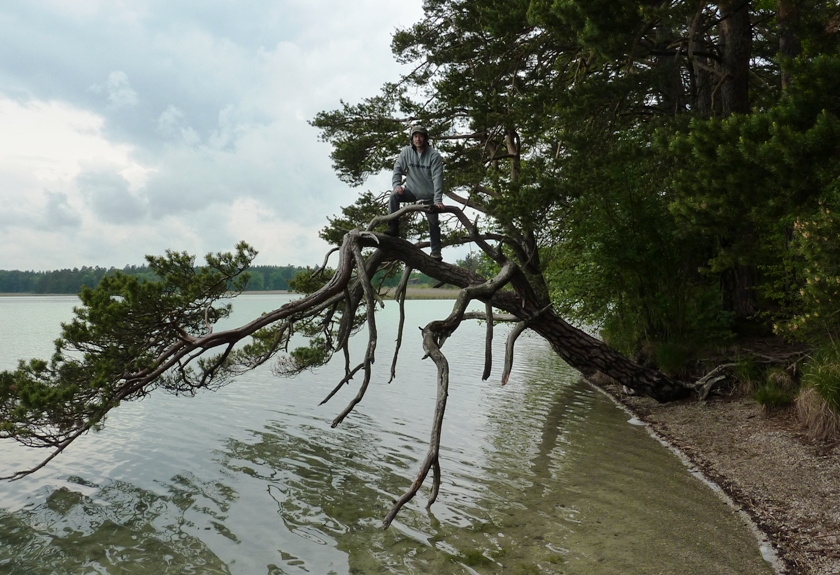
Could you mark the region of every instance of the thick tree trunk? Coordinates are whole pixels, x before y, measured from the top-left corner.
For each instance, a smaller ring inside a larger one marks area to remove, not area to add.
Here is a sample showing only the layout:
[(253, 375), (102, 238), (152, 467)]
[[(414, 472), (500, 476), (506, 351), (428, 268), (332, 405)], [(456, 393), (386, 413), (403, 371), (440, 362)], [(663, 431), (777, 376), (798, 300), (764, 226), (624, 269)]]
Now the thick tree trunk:
[[(723, 47), (723, 57), (721, 63), (722, 77), (720, 91), (723, 116), (737, 113), (746, 114), (750, 112), (749, 97), (749, 75), (752, 44), (752, 32), (750, 18), (750, 0), (723, 0), (718, 3), (721, 19), (720, 30)], [(754, 279), (757, 272), (753, 266), (737, 264), (731, 269), (726, 271), (722, 279), (722, 286), (726, 307), (738, 317), (743, 318), (751, 316), (755, 309)]]
[[(510, 282), (515, 291), (501, 290), (494, 293), (488, 300), (494, 307), (505, 311), (525, 321), (528, 327), (546, 339), (562, 359), (586, 376), (600, 371), (637, 392), (663, 402), (685, 398), (690, 392), (688, 386), (673, 380), (658, 371), (638, 365), (597, 339), (579, 329), (572, 326), (556, 315), (553, 310), (544, 308), (540, 299), (523, 274), (519, 271)], [(433, 260), (405, 240), (376, 234), (377, 241), (364, 240), (371, 247), (380, 247), (386, 258), (398, 258), (407, 265), (441, 281), (463, 288), (483, 282), (482, 278), (465, 269)]]
[(689, 393), (689, 389), (658, 371), (638, 365), (595, 338), (572, 326), (554, 314), (553, 310), (548, 310), (532, 321), (528, 325), (547, 340), (564, 361), (585, 375), (591, 375), (599, 371), (639, 393), (653, 398), (662, 403), (686, 397)]
[(752, 316), (756, 311), (755, 282), (756, 266), (735, 264), (734, 266), (723, 273), (721, 280), (721, 288), (724, 295), (724, 309), (733, 313), (738, 318), (744, 319)]
[(749, 71), (752, 43), (752, 34), (750, 18), (750, 0), (725, 0), (718, 2), (721, 18), (720, 30), (723, 47), (722, 69), (723, 77), (720, 89), (721, 101), (724, 115), (749, 112), (749, 91), (748, 87)]
[[(796, 30), (799, 19), (799, 12), (794, 0), (778, 0), (777, 5), (777, 18), (779, 38), (779, 50), (782, 61), (794, 58), (800, 54), (802, 49), (801, 43)], [(781, 79), (782, 89), (786, 90), (790, 83), (790, 73), (783, 69), (781, 73)]]

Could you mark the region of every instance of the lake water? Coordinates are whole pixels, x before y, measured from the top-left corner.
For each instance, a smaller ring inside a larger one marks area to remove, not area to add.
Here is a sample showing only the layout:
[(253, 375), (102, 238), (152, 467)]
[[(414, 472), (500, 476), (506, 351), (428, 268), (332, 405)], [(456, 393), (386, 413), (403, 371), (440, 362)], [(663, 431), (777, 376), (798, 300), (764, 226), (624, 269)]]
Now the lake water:
[[(505, 327), (497, 329), (496, 370), (490, 381), (481, 382), (484, 327), (467, 324), (444, 345), (451, 367), (450, 395), (443, 432), (441, 493), (431, 512), (424, 509), (428, 488), (405, 507), (389, 530), (380, 530), (381, 519), (413, 479), (427, 449), (436, 390), (434, 364), (422, 358), (418, 326), (447, 315), (451, 301), (407, 301), (406, 334), (396, 380), (387, 384), (398, 309), (390, 303), (378, 316), (379, 338), (376, 372), (365, 399), (337, 430), (329, 424), (355, 393), (360, 377), (323, 407), (317, 405), (342, 376), (340, 363), (287, 380), (275, 378), (266, 366), (219, 390), (188, 398), (156, 393), (144, 400), (119, 406), (101, 432), (86, 435), (40, 472), (18, 481), (0, 484), (0, 574), (41, 575), (86, 574), (317, 574), (382, 573), (729, 574), (771, 573), (752, 534), (735, 513), (642, 428), (628, 423), (628, 415), (584, 383), (538, 337), (521, 336), (510, 382), (502, 388), (499, 381)], [(18, 358), (48, 357), (61, 322), (71, 318), (75, 297), (0, 297), (0, 369), (14, 368)], [(288, 301), (291, 295), (244, 295), (234, 301), (234, 319), (244, 321)], [(34, 461), (32, 453), (0, 441), (0, 476)], [(357, 336), (354, 350), (360, 355), (366, 342)]]

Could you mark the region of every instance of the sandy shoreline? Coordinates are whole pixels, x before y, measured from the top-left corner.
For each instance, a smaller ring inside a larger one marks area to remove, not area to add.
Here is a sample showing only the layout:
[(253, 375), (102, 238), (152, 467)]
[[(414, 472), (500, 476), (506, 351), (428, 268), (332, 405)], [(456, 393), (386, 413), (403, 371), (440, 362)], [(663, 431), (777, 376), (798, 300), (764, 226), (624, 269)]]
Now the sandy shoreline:
[(652, 399), (622, 394), (619, 385), (597, 382), (597, 386), (623, 405), (657, 435), (677, 450), (707, 479), (720, 487), (736, 506), (746, 514), (771, 543), (781, 564), (776, 567), (783, 575), (840, 575), (840, 441), (830, 444), (810, 442), (801, 432), (789, 411), (768, 415), (750, 398), (713, 398), (705, 403), (689, 400), (660, 405)]

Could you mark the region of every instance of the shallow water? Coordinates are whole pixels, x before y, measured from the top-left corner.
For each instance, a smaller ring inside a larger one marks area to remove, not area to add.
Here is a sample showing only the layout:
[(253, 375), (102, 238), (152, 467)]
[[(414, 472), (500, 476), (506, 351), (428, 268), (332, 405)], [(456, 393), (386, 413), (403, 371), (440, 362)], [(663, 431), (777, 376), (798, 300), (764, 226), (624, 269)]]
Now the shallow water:
[[(157, 395), (118, 408), (102, 432), (86, 436), (36, 475), (0, 487), (0, 574), (319, 573), (586, 573), (770, 573), (753, 538), (738, 516), (641, 427), (628, 424), (626, 414), (585, 384), (536, 337), (520, 337), (511, 383), (501, 388), (497, 375), (482, 383), (483, 326), (467, 325), (445, 345), (453, 373), (442, 445), (443, 484), (432, 511), (424, 510), (426, 490), (403, 510), (389, 531), (378, 529), (391, 504), (410, 484), (426, 451), (435, 396), (435, 366), (422, 358), (418, 326), (446, 314), (451, 301), (411, 301), (398, 378), (387, 384), (397, 308), (390, 304), (379, 316), (378, 369), (364, 402), (337, 430), (329, 422), (355, 392), (356, 381), (325, 406), (317, 405), (340, 378), (340, 364), (288, 380), (277, 380), (266, 368), (247, 375), (221, 390), (191, 398)], [(76, 298), (0, 298), (0, 369), (13, 367), (20, 356), (48, 356), (60, 321), (68, 319)], [(235, 315), (244, 319), (288, 301), (288, 296), (244, 295), (235, 302)], [(4, 474), (29, 462), (33, 454), (0, 443), (0, 471)], [(496, 358), (499, 363), (506, 329), (498, 328)]]

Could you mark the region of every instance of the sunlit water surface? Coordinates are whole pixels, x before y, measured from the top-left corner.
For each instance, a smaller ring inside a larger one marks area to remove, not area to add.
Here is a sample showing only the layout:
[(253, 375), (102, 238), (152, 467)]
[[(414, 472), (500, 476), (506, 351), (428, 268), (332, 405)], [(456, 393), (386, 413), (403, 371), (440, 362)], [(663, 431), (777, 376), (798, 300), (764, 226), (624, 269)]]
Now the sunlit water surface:
[[(444, 347), (451, 364), (451, 387), (442, 444), (443, 481), (440, 496), (430, 512), (425, 509), (426, 489), (402, 511), (390, 530), (379, 529), (391, 503), (409, 486), (427, 449), (435, 395), (435, 365), (422, 358), (418, 326), (448, 314), (451, 301), (409, 301), (406, 334), (396, 381), (387, 384), (398, 310), (391, 303), (378, 315), (379, 343), (375, 375), (365, 400), (337, 430), (329, 427), (333, 417), (355, 393), (359, 378), (323, 407), (317, 405), (342, 376), (341, 362), (287, 381), (273, 376), (267, 367), (242, 377), (223, 389), (188, 398), (156, 393), (142, 401), (122, 405), (110, 416), (103, 431), (83, 437), (46, 468), (20, 481), (0, 485), (0, 574), (329, 574), (366, 573), (747, 574), (772, 572), (761, 559), (755, 540), (736, 514), (642, 428), (628, 424), (628, 415), (586, 385), (538, 337), (521, 336), (510, 384), (499, 386), (498, 364), (492, 380), (482, 383), (484, 326), (466, 324)], [(0, 369), (14, 368), (18, 358), (49, 357), (61, 321), (69, 320), (77, 300), (71, 297), (0, 297)], [(243, 295), (235, 301), (235, 318), (243, 321), (289, 301), (290, 295)], [(14, 445), (0, 445), (0, 476), (34, 462), (37, 456)], [(506, 328), (496, 331), (496, 358), (499, 365)], [(353, 342), (358, 355), (365, 345), (363, 333)]]

